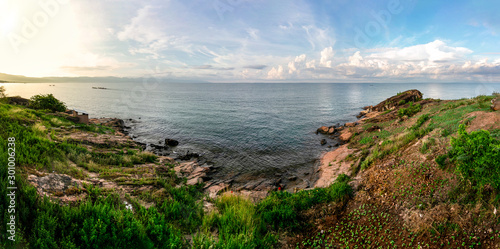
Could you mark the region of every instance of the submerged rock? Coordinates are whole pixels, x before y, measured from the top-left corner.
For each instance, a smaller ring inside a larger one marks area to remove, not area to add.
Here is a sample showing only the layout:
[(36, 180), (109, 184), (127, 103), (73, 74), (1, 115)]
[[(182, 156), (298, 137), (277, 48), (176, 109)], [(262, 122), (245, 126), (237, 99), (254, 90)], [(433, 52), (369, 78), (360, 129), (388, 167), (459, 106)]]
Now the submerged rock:
[(321, 145), (325, 145), (327, 143), (326, 139), (322, 139), (320, 142)]
[(176, 146), (180, 143), (176, 140), (167, 138), (166, 140), (165, 138), (165, 145), (172, 146)]

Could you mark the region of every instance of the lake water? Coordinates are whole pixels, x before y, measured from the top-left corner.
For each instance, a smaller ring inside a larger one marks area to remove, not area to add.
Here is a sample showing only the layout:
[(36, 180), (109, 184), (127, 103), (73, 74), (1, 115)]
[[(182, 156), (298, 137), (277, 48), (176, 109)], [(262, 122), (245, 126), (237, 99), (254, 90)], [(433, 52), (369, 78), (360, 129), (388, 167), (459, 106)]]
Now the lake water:
[[(320, 140), (325, 137), (314, 133), (319, 126), (353, 121), (363, 106), (375, 104), (399, 92), (411, 89), (417, 89), (424, 93), (424, 98), (454, 99), (472, 97), (482, 94), (490, 95), (493, 91), (500, 92), (500, 84), (457, 84), (447, 83), (391, 84), (338, 83), (332, 84), (215, 84), (209, 83), (169, 84), (139, 83), (42, 83), (26, 84), (18, 83), (0, 84), (6, 87), (8, 96), (18, 95), (28, 98), (34, 95), (52, 93), (57, 98), (65, 102), (69, 107), (87, 111), (91, 117), (115, 117), (125, 119), (133, 119), (138, 121), (132, 132), (142, 142), (157, 143), (165, 138), (171, 138), (179, 140), (181, 144), (176, 150), (190, 150), (215, 155), (213, 162), (227, 171), (248, 172), (268, 172), (268, 170), (291, 170), (310, 165), (328, 148), (320, 145)], [(93, 89), (92, 86), (108, 88), (105, 90)]]

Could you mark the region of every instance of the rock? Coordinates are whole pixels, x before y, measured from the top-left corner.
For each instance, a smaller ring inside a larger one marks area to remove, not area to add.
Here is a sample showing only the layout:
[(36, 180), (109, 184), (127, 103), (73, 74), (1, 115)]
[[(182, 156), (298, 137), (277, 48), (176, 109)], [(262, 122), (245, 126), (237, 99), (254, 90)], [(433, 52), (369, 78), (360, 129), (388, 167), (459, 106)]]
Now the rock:
[(326, 126), (321, 126), (323, 127), (318, 128), (316, 132), (316, 134), (319, 133), (323, 134), (327, 134), (329, 130), (330, 129)]
[(391, 97), (381, 102), (372, 108), (373, 111), (382, 112), (388, 110), (393, 109), (398, 106), (403, 105), (409, 102), (414, 102), (418, 101), (422, 99), (423, 95), (419, 90), (413, 89), (414, 90), (409, 90), (401, 93), (397, 95)]
[(335, 133), (335, 127), (330, 127), (328, 131), (328, 134), (332, 134)]
[(297, 178), (297, 176), (292, 176), (287, 179), (290, 181), (295, 181)]
[(177, 157), (179, 158), (177, 159), (184, 160), (189, 160), (193, 158), (199, 158), (200, 156), (199, 154), (195, 153), (189, 153), (189, 150), (185, 155)]
[(200, 177), (194, 177), (196, 178), (192, 178), (188, 180), (187, 179), (186, 185), (195, 185), (201, 183), (203, 183), (203, 179)]
[(178, 141), (173, 139), (167, 139), (169, 138), (165, 139), (165, 144), (171, 146), (176, 146), (180, 143)]
[(347, 123), (346, 122), (345, 127), (355, 127), (357, 123), (353, 122), (349, 122), (351, 123)]
[(381, 129), (382, 128), (376, 125), (372, 126), (366, 130), (369, 132), (371, 132), (376, 131)]
[(320, 142), (321, 145), (325, 145), (327, 143), (326, 139), (322, 139)]
[(495, 98), (497, 99), (494, 99), (490, 102), (492, 103), (491, 107), (491, 110), (496, 111), (500, 110), (500, 100), (499, 98)]
[(167, 146), (152, 144), (150, 144), (151, 147), (155, 149), (161, 150), (162, 149), (168, 149), (168, 148)]
[(343, 132), (340, 136), (339, 138), (344, 142), (346, 142), (350, 140), (353, 135), (353, 133), (349, 131), (345, 131), (347, 132)]
[(362, 111), (356, 116), (358, 119), (364, 116), (370, 112), (370, 110), (365, 110), (363, 111)]

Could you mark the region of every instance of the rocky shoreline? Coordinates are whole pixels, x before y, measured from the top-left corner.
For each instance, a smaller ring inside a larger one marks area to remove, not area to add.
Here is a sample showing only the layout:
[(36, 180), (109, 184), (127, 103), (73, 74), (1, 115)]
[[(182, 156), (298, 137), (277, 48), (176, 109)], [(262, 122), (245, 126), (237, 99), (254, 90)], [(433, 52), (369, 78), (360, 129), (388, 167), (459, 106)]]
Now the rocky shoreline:
[[(333, 150), (324, 153), (311, 167), (305, 167), (299, 170), (268, 173), (243, 173), (235, 172), (221, 174), (218, 170), (220, 166), (214, 165), (211, 155), (194, 151), (179, 151), (173, 154), (173, 150), (182, 142), (169, 138), (164, 138), (156, 143), (144, 143), (139, 141), (136, 135), (131, 134), (132, 125), (137, 125), (139, 121), (128, 119), (107, 118), (89, 119), (90, 123), (109, 127), (116, 131), (114, 136), (106, 135), (94, 137), (84, 133), (80, 134), (71, 134), (71, 139), (90, 146), (106, 147), (110, 142), (114, 147), (121, 144), (129, 146), (132, 144), (156, 155), (165, 160), (175, 163), (174, 169), (178, 177), (187, 178), (186, 185), (193, 185), (204, 182), (204, 191), (212, 198), (224, 191), (234, 191), (255, 200), (259, 200), (267, 196), (268, 191), (279, 190), (287, 190), (293, 192), (302, 189), (310, 189), (316, 187), (325, 187), (332, 183), (339, 174), (349, 174), (350, 166), (343, 160), (353, 152), (348, 146), (349, 140), (355, 135), (362, 124), (367, 120), (379, 119), (382, 113), (389, 113), (389, 118), (394, 118), (396, 113), (390, 113), (404, 102), (414, 101), (421, 98), (422, 94), (416, 90), (410, 90), (381, 102), (377, 105), (364, 107), (360, 113), (356, 122), (352, 122), (341, 125), (339, 124), (319, 127), (315, 133), (323, 135), (333, 140), (328, 146)], [(373, 126), (367, 131), (377, 131), (381, 127)], [(339, 161), (332, 167), (332, 161)], [(323, 138), (321, 144), (327, 143)]]
[[(397, 119), (397, 110), (406, 104), (412, 102), (420, 101), (421, 106), (433, 100), (422, 100), (423, 94), (419, 91), (414, 89), (400, 93), (385, 100), (374, 106), (365, 106), (361, 112), (356, 117), (359, 119), (355, 122), (347, 123), (343, 125), (338, 124), (329, 126), (323, 126), (317, 129), (316, 134), (321, 134), (329, 136), (331, 138), (338, 138), (342, 145), (334, 150), (325, 153), (320, 157), (318, 168), (314, 171), (318, 173), (314, 187), (328, 187), (340, 174), (353, 175), (350, 169), (361, 161), (359, 160), (353, 163), (345, 159), (355, 151), (349, 148), (349, 142), (354, 135), (363, 132), (363, 124), (370, 122), (380, 122), (390, 120)], [(381, 131), (380, 127), (376, 125), (372, 125), (365, 130), (370, 133), (376, 131)], [(399, 121), (402, 122), (408, 118), (403, 116)], [(356, 180), (352, 182), (356, 186)]]

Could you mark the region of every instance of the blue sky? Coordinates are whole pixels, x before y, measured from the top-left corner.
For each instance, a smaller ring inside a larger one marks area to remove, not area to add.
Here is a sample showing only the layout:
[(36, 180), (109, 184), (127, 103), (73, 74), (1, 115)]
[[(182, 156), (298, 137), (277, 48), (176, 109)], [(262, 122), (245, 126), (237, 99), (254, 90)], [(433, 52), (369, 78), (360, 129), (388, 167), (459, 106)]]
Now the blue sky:
[(368, 1), (358, 0), (320, 1), (206, 0), (180, 1), (90, 0), (86, 1), (56, 0), (43, 0), (36, 4), (27, 0), (0, 0), (0, 34), (2, 38), (0, 42), (0, 72), (33, 76), (87, 76), (160, 77), (218, 82), (426, 82), (430, 81), (459, 82), (467, 81), (498, 82), (500, 70), (500, 18), (497, 13), (500, 3), (492, 1), (433, 1), (399, 0)]

